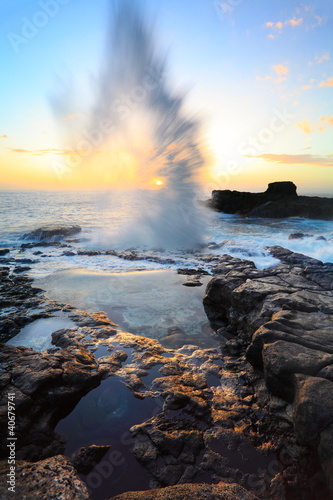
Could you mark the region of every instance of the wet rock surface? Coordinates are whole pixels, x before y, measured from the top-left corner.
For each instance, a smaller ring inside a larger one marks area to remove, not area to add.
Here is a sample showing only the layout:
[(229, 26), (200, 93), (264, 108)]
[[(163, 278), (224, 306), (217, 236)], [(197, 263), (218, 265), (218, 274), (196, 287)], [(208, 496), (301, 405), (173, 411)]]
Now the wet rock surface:
[(51, 239), (55, 241), (62, 238), (74, 235), (82, 231), (81, 227), (77, 225), (70, 225), (66, 226), (56, 225), (52, 225), (48, 226), (44, 226), (33, 231), (25, 234), (23, 237), (26, 239), (36, 239), (42, 241)]
[(292, 182), (275, 182), (269, 184), (267, 190), (262, 193), (256, 193), (232, 191), (228, 190), (213, 190), (211, 199), (206, 204), (215, 210), (231, 214), (242, 214), (251, 217), (281, 218), (290, 217), (302, 217), (327, 220), (333, 220), (333, 199), (307, 196), (297, 196), (296, 187)]
[[(62, 310), (76, 325), (72, 328), (63, 328), (52, 334), (53, 349), (37, 352), (29, 348), (2, 344), (0, 353), (2, 402), (0, 421), (3, 430), (2, 443), (6, 438), (8, 390), (15, 392), (17, 420), (17, 458), (21, 467), (45, 470), (45, 464), (51, 463), (50, 482), (57, 473), (61, 480), (78, 486), (65, 498), (88, 498), (76, 472), (90, 473), (112, 442), (77, 449), (70, 462), (63, 455), (68, 436), (61, 436), (54, 431), (59, 420), (69, 414), (81, 398), (111, 376), (124, 384), (139, 401), (157, 401), (152, 416), (128, 429), (132, 437), (134, 457), (150, 474), (149, 487), (159, 489), (118, 495), (114, 498), (198, 498), (238, 498), (270, 500), (325, 500), (329, 498), (328, 486), (332, 489), (333, 423), (332, 395), (333, 373), (332, 296), (333, 266), (274, 246), (270, 252), (282, 261), (280, 266), (258, 271), (252, 262), (231, 257), (202, 255), (202, 262), (211, 262), (216, 276), (209, 283), (204, 301), (206, 311), (221, 341), (221, 349), (203, 348), (190, 344), (174, 349), (155, 340), (122, 331), (102, 313), (90, 313), (48, 300), (24, 275), (15, 276), (8, 267), (1, 268), (1, 308), (9, 327), (4, 324), (5, 339), (16, 334), (20, 327), (37, 318), (50, 317)], [(21, 482), (19, 493), (30, 499), (30, 482)], [(35, 487), (35, 498), (45, 498), (44, 484)], [(190, 271), (188, 276), (198, 279), (198, 273)], [(102, 499), (114, 496), (112, 489)], [(2, 459), (8, 452), (2, 447)]]

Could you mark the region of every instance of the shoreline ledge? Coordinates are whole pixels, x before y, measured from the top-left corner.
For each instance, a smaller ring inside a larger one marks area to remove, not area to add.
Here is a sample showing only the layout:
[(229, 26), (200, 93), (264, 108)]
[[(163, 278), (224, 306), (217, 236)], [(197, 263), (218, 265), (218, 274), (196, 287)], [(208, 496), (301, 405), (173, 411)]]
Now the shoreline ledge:
[(2, 343), (0, 347), (1, 431), (0, 496), (5, 500), (12, 498), (12, 492), (7, 490), (8, 452), (5, 445), (7, 436), (7, 394), (14, 391), (16, 404), (16, 491), (22, 498), (47, 500), (51, 498), (86, 500), (90, 498), (86, 484), (78, 477), (79, 470), (89, 470), (107, 457), (109, 441), (100, 449), (92, 447), (77, 450), (76, 456), (65, 456), (65, 437), (55, 430), (59, 420), (70, 415), (77, 402), (100, 384), (115, 378), (127, 386), (130, 394), (144, 405), (146, 400), (156, 400), (156, 412), (147, 420), (128, 428), (134, 441), (133, 454), (151, 478), (146, 490), (117, 494), (111, 490), (106, 498), (117, 500), (185, 499), (189, 497), (203, 500), (243, 498), (249, 500), (329, 500), (333, 493), (333, 266), (280, 247), (269, 247), (270, 253), (281, 261), (279, 266), (262, 270), (255, 268), (253, 262), (224, 255), (219, 256), (204, 298), (204, 307), (221, 343), (222, 354), (218, 349), (186, 345), (177, 350), (163, 347), (158, 341), (121, 330), (101, 312), (89, 313), (48, 299), (42, 291), (33, 287), (32, 280), (5, 266), (1, 267), (0, 294), (3, 314), (10, 309), (1, 323), (3, 342), (17, 334), (21, 326), (40, 318), (50, 318), (62, 311), (75, 323), (76, 327), (58, 330), (52, 334), (54, 348), (39, 352), (27, 347), (16, 347)]
[(329, 198), (313, 196), (301, 196), (297, 195), (297, 187), (293, 182), (287, 181), (269, 183), (267, 191), (259, 193), (245, 192), (226, 190), (213, 190), (211, 198), (205, 202), (205, 205), (214, 210), (230, 214), (237, 214), (249, 217), (278, 218), (297, 217), (326, 220), (333, 220), (333, 198)]

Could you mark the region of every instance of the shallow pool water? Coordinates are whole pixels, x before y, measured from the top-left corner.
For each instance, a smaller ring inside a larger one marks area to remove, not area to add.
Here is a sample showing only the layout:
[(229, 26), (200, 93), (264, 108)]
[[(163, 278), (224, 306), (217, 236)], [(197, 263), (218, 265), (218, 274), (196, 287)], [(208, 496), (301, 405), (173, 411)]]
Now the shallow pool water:
[(206, 286), (212, 277), (208, 276), (201, 276), (202, 287), (189, 287), (181, 285), (187, 280), (187, 276), (181, 275), (172, 270), (122, 273), (97, 273), (84, 270), (71, 270), (53, 274), (46, 278), (36, 280), (36, 285), (45, 290), (51, 299), (72, 304), (76, 307), (90, 311), (105, 311), (109, 318), (116, 323), (123, 329), (133, 333), (160, 340), (166, 347), (178, 348), (185, 344), (195, 344), (204, 347), (211, 347), (217, 345), (204, 310), (202, 301)]
[(51, 334), (59, 329), (68, 328), (72, 328), (77, 325), (65, 315), (63, 316), (56, 316), (48, 318), (44, 318), (38, 319), (25, 326), (18, 334), (7, 342), (8, 345), (30, 347), (37, 351), (42, 351), (56, 346), (51, 344), (52, 339)]
[(121, 381), (116, 375), (101, 382), (99, 386), (83, 397), (72, 412), (58, 423), (55, 431), (67, 438), (65, 454), (69, 456), (81, 447), (86, 447), (93, 444), (100, 445), (112, 445), (107, 453), (89, 474), (81, 476), (86, 482), (92, 500), (103, 500), (125, 491), (148, 489), (150, 477), (137, 461), (133, 452), (134, 442), (129, 431), (132, 426), (160, 413), (162, 406), (162, 399), (147, 397), (143, 399), (135, 398), (133, 394)]

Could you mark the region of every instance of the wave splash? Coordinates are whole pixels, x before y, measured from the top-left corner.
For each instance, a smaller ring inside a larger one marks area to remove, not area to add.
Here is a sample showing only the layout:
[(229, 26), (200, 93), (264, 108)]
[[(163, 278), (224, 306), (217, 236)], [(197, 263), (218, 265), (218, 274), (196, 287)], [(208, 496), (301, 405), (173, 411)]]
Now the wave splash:
[[(110, 188), (116, 186), (127, 187), (135, 184), (139, 188), (133, 191), (134, 206), (139, 204), (144, 210), (132, 213), (129, 224), (119, 232), (117, 239), (127, 245), (146, 245), (150, 247), (175, 248), (192, 248), (201, 243), (207, 216), (197, 204), (198, 180), (204, 165), (200, 144), (201, 121), (185, 112), (185, 93), (171, 90), (167, 77), (167, 58), (157, 50), (153, 25), (147, 21), (148, 17), (136, 3), (123, 0), (114, 4), (108, 29), (106, 49), (101, 70), (94, 87), (94, 102), (85, 113), (85, 127), (75, 128), (74, 119), (67, 122), (72, 129), (68, 131), (77, 156), (85, 149), (89, 152), (80, 164), (79, 175), (99, 182), (103, 187)], [(52, 101), (58, 110), (68, 113), (69, 98), (61, 99)]]

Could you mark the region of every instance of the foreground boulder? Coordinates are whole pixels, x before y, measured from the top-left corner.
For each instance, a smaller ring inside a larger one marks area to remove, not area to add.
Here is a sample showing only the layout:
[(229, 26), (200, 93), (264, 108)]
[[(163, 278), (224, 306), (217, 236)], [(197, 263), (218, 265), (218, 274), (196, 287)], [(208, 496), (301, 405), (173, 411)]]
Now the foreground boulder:
[(256, 500), (257, 498), (242, 487), (235, 484), (220, 483), (216, 484), (184, 484), (158, 489), (153, 489), (148, 491), (136, 492), (129, 492), (113, 497), (109, 500), (172, 500), (240, 500)]
[(333, 198), (327, 198), (303, 196), (298, 196), (296, 192), (296, 186), (291, 181), (269, 183), (267, 191), (260, 193), (243, 192), (226, 190), (213, 190), (211, 199), (207, 203), (209, 207), (222, 212), (232, 214), (239, 214), (251, 217), (281, 218), (297, 216), (316, 219), (333, 220)]
[(7, 434), (7, 394), (14, 394), (15, 410), (21, 418), (17, 419), (15, 432), (20, 445), (16, 455), (18, 459), (31, 460), (36, 460), (50, 456), (63, 451), (63, 443), (59, 442), (53, 430), (55, 423), (71, 411), (83, 395), (98, 385), (104, 374), (99, 368), (93, 355), (83, 347), (69, 347), (61, 350), (47, 351), (40, 353), (30, 348), (7, 345), (2, 345), (0, 355), (1, 372), (0, 377), (0, 385), (3, 396), (0, 405), (1, 440), (0, 453), (2, 458), (7, 456), (6, 440)]
[(8, 466), (7, 460), (0, 463), (0, 496), (2, 500), (11, 500), (14, 498), (28, 500), (69, 500), (89, 500), (89, 496), (86, 485), (78, 477), (74, 468), (70, 461), (62, 455), (59, 455), (34, 463), (22, 461), (16, 461), (15, 480), (15, 491), (9, 491), (7, 482)]
[(60, 225), (52, 225), (48, 226), (44, 226), (35, 230), (24, 235), (24, 239), (36, 239), (40, 241), (48, 240), (57, 241), (65, 237), (72, 236), (82, 231), (81, 227), (77, 225), (62, 226)]

